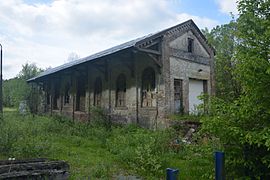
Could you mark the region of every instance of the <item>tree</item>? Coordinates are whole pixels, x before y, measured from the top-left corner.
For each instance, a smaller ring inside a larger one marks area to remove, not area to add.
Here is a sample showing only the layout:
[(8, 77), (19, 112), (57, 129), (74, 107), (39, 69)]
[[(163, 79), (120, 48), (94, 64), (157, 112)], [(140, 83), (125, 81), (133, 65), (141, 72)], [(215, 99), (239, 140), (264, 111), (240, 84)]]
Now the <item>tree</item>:
[(9, 107), (18, 107), (20, 102), (25, 100), (29, 103), (30, 103), (31, 95), (33, 94), (33, 90), (29, 84), (27, 84), (26, 80), (38, 75), (43, 70), (39, 68), (34, 64), (31, 64), (27, 63), (23, 65), (22, 64), (22, 69), (17, 76), (18, 77), (12, 78), (14, 79), (5, 80), (3, 84), (3, 102), (4, 106)]
[(217, 97), (221, 98), (227, 101), (231, 101), (238, 97), (240, 93), (240, 88), (239, 84), (235, 78), (234, 74), (235, 66), (236, 68), (235, 50), (237, 42), (237, 39), (235, 35), (236, 31), (236, 23), (233, 19), (230, 23), (221, 26), (217, 26), (210, 31), (210, 33), (208, 29), (202, 30), (208, 41), (214, 48), (216, 52), (215, 59), (215, 73), (216, 89), (216, 93)]
[(77, 53), (73, 52), (71, 52), (68, 57), (67, 60), (67, 62), (72, 62), (70, 61), (78, 60), (80, 57)]
[(32, 63), (27, 63), (23, 65), (22, 64), (22, 69), (17, 76), (17, 77), (22, 79), (27, 80), (31, 78), (36, 76), (43, 71), (43, 70), (37, 67), (36, 64)]
[(227, 159), (228, 174), (242, 178), (247, 176), (253, 178), (270, 179), (270, 95), (269, 91), (270, 87), (270, 64), (269, 60), (270, 54), (270, 1), (262, 0), (238, 0), (239, 17), (236, 22), (236, 35), (238, 39), (234, 57), (237, 61), (234, 74), (241, 87), (240, 96), (232, 102), (226, 102), (220, 99), (212, 99), (211, 110), (213, 116), (204, 120), (203, 128), (218, 137), (224, 145)]

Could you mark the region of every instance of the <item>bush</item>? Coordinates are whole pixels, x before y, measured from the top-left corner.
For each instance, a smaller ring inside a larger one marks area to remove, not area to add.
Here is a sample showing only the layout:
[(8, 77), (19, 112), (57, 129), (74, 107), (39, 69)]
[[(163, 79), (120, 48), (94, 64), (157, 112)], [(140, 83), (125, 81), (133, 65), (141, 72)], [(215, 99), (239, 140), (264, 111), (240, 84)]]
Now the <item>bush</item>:
[(10, 157), (23, 158), (30, 158), (41, 157), (45, 156), (49, 154), (52, 148), (52, 144), (47, 140), (46, 133), (41, 130), (42, 128), (40, 124), (35, 124), (31, 116), (13, 116), (19, 119), (10, 119), (1, 123), (0, 132), (0, 154)]
[(12, 126), (9, 124), (5, 122), (2, 122), (0, 125), (0, 152), (1, 154), (9, 156), (12, 155), (14, 149), (14, 145), (18, 140), (20, 136), (20, 133), (18, 127), (14, 126)]

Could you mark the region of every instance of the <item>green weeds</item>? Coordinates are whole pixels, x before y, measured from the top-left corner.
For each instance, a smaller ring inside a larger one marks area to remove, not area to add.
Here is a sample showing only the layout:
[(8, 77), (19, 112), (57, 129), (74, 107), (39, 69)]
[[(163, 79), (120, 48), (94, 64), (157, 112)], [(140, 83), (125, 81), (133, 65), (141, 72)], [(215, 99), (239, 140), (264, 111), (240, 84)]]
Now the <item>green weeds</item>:
[(15, 157), (16, 159), (46, 157), (46, 158), (66, 160), (70, 164), (71, 170), (71, 179), (83, 179), (87, 178), (98, 179), (110, 179), (120, 174), (129, 175), (137, 175), (147, 179), (165, 179), (165, 168), (171, 167), (180, 169), (180, 179), (208, 179), (212, 172), (212, 155), (214, 147), (207, 145), (186, 145), (182, 144), (178, 153), (169, 145), (178, 135), (176, 131), (172, 129), (153, 131), (140, 128), (134, 125), (128, 125), (124, 127), (112, 127), (108, 129), (107, 125), (103, 123), (86, 123), (74, 122), (69, 119), (61, 117), (31, 116), (32, 115), (22, 116), (15, 111), (9, 111), (4, 112), (4, 122), (2, 122), (0, 129), (0, 157), (6, 159), (10, 157)]

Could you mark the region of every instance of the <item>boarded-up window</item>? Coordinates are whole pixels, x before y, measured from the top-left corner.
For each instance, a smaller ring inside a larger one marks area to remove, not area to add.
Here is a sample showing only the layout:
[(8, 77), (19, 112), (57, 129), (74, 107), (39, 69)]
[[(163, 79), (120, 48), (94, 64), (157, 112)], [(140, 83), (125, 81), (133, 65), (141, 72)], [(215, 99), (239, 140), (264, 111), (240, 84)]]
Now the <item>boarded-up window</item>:
[(180, 79), (174, 79), (174, 100), (175, 112), (178, 113), (183, 113), (183, 91), (182, 80)]
[(142, 107), (151, 107), (155, 106), (155, 100), (154, 102), (155, 94), (155, 72), (153, 68), (149, 67), (143, 71), (142, 78)]
[(94, 106), (101, 106), (102, 89), (102, 82), (100, 77), (98, 77), (97, 79), (96, 77), (94, 88)]
[(117, 79), (116, 84), (116, 106), (118, 107), (122, 107), (126, 105), (126, 78), (124, 74), (120, 74)]

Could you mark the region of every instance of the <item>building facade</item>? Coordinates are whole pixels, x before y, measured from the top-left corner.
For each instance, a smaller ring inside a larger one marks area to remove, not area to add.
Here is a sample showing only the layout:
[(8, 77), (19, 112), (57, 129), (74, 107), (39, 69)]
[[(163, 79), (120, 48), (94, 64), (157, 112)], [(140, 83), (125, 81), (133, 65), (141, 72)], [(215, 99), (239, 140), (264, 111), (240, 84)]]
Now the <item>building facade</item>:
[(113, 122), (122, 123), (136, 123), (144, 127), (151, 128), (157, 128), (166, 126), (166, 120), (169, 115), (175, 113), (197, 113), (197, 107), (201, 102), (197, 97), (203, 93), (214, 94), (214, 51), (208, 43), (203, 35), (193, 21), (190, 20), (157, 33), (148, 35), (125, 43), (93, 55), (47, 70), (38, 76), (28, 80), (31, 83), (36, 83), (41, 86), (44, 93), (43, 113), (58, 114), (76, 119), (87, 121), (91, 121), (91, 111), (97, 107), (104, 109)]

